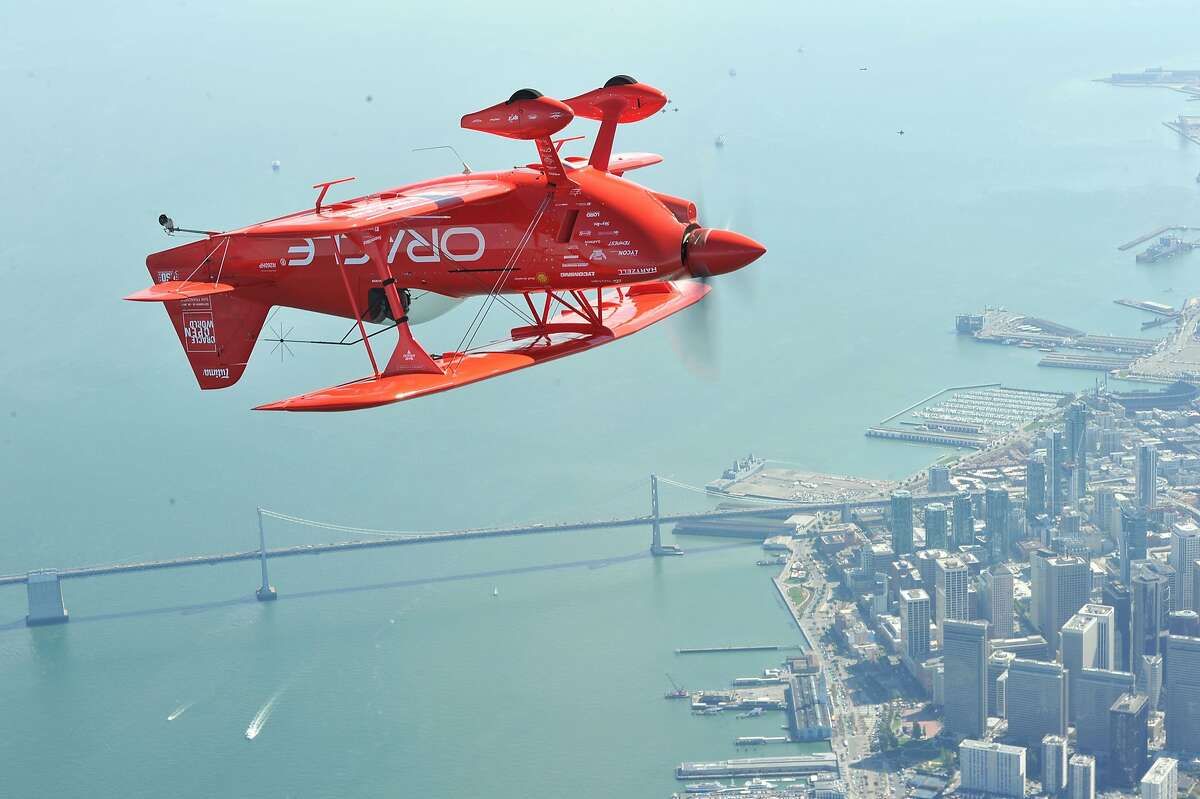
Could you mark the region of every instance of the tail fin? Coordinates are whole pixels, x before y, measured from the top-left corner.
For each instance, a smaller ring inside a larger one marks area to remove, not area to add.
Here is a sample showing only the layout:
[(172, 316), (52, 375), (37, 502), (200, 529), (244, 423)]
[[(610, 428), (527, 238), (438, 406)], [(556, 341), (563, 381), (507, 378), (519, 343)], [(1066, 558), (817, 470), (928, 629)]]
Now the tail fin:
[[(217, 389), (232, 386), (243, 374), (270, 307), (268, 303), (239, 294), (237, 287), (213, 282), (214, 290), (202, 291), (198, 285), (206, 279), (205, 268), (196, 269), (195, 265), (213, 245), (210, 239), (148, 256), (147, 266), (157, 287), (184, 286), (186, 290), (156, 292), (152, 288), (128, 297), (140, 301), (157, 300), (163, 303), (201, 389)], [(192, 271), (201, 272), (185, 278)]]

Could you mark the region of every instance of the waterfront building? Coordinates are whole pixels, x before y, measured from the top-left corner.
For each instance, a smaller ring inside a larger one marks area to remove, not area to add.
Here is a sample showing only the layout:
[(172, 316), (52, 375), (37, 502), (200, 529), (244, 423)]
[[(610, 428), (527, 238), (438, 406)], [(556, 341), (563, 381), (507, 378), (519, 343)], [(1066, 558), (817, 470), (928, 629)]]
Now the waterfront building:
[(1110, 667), (1116, 670), (1134, 671), (1130, 658), (1131, 624), (1131, 596), (1126, 584), (1109, 581), (1105, 585), (1102, 592), (1104, 604), (1113, 608), (1114, 639), (1114, 651), (1115, 657)]
[(928, 472), (928, 491), (931, 493), (945, 493), (952, 490), (950, 479), (950, 471), (949, 467), (945, 465), (936, 464), (929, 467)]
[(924, 514), (924, 523), (926, 535), (926, 548), (931, 549), (945, 549), (948, 545), (949, 519), (947, 507), (941, 503), (930, 503), (926, 508)]
[(1195, 561), (1200, 557), (1200, 527), (1191, 521), (1173, 524), (1170, 540), (1171, 545), (1169, 562), (1175, 571), (1175, 584), (1172, 588), (1172, 607), (1176, 610), (1196, 610), (1196, 605), (1193, 598), (1194, 568)]
[(1060, 638), (1059, 661), (1067, 671), (1069, 704), (1069, 718), (1073, 723), (1077, 719), (1080, 694), (1077, 687), (1077, 683), (1084, 669), (1097, 669), (1097, 661), (1099, 638), (1098, 624), (1096, 619), (1075, 614), (1062, 626)]
[(1155, 507), (1157, 498), (1158, 458), (1157, 450), (1153, 444), (1140, 444), (1137, 450), (1136, 473), (1136, 483), (1137, 505), (1139, 509), (1145, 510)]
[(954, 497), (952, 503), (952, 517), (953, 546), (957, 547), (972, 544), (974, 540), (974, 521), (972, 505), (970, 494), (964, 491), (959, 491)]
[(1131, 641), (1132, 661), (1135, 669), (1141, 668), (1141, 655), (1162, 655), (1162, 638), (1165, 633), (1170, 604), (1170, 581), (1166, 566), (1148, 561), (1136, 561), (1130, 581), (1131, 592)]
[(1088, 755), (1075, 754), (1069, 760), (1069, 776), (1068, 781), (1069, 799), (1095, 799), (1096, 766), (1094, 758)]
[(913, 553), (913, 503), (911, 493), (905, 489), (892, 492), (890, 501), (893, 548), (898, 558)]
[(1009, 558), (1011, 547), (1009, 524), (1010, 498), (1007, 489), (1000, 487), (991, 487), (986, 490), (986, 503), (985, 507), (987, 532), (989, 537), (990, 554), (992, 562), (997, 563), (1003, 562)]
[(1168, 757), (1158, 757), (1140, 781), (1141, 799), (1175, 799), (1178, 795), (1178, 761)]
[(1034, 745), (1048, 734), (1065, 736), (1067, 732), (1068, 699), (1066, 678), (1061, 664), (1015, 658), (1010, 664), (1007, 673), (1005, 691), (1005, 705), (1009, 735), (1026, 745)]
[(969, 619), (968, 585), (970, 580), (967, 566), (958, 557), (944, 557), (936, 561), (935, 570), (935, 583), (936, 601), (934, 611), (940, 639), (944, 622), (951, 619), (964, 620)]
[(1167, 639), (1166, 652), (1167, 669), (1165, 687), (1168, 703), (1166, 714), (1166, 749), (1191, 753), (1200, 752), (1200, 638), (1170, 635)]
[(1047, 735), (1042, 739), (1042, 790), (1050, 796), (1057, 796), (1065, 789), (1067, 782), (1068, 754), (1067, 739), (1061, 736)]
[(1135, 788), (1146, 770), (1148, 761), (1149, 719), (1149, 702), (1145, 695), (1137, 693), (1124, 693), (1110, 707), (1109, 730), (1110, 734), (1108, 775), (1111, 783), (1123, 788)]
[(951, 733), (972, 738), (982, 737), (986, 733), (988, 686), (988, 635), (986, 622), (967, 621), (948, 619), (943, 623), (943, 662), (945, 675), (943, 724)]
[(1110, 720), (1110, 708), (1121, 695), (1135, 691), (1135, 676), (1130, 673), (1084, 668), (1076, 679), (1071, 681), (1069, 690), (1074, 690), (1077, 695), (1071, 697), (1072, 706), (1075, 710), (1076, 750), (1094, 755), (1103, 762), (1107, 762), (1111, 743)]
[(1043, 457), (1031, 457), (1026, 462), (1026, 490), (1025, 515), (1027, 522), (1032, 523), (1038, 515), (1046, 514), (1046, 465)]
[(1001, 679), (1007, 672), (1009, 666), (1016, 657), (1013, 653), (1002, 650), (998, 650), (991, 653), (988, 659), (987, 676), (987, 714), (992, 717), (1003, 718), (1005, 714), (1005, 701), (1004, 690), (1007, 685), (1001, 685)]
[(900, 597), (901, 639), (904, 652), (911, 661), (918, 662), (924, 659), (930, 651), (930, 600), (927, 592), (921, 589), (903, 589), (899, 592)]
[(982, 614), (989, 623), (989, 631), (992, 638), (1007, 639), (1015, 634), (1014, 607), (1014, 579), (1010, 570), (1002, 564), (996, 564), (982, 572), (981, 577), (984, 599)]
[(959, 745), (959, 764), (962, 790), (989, 794), (1000, 797), (1024, 797), (1026, 786), (1026, 752), (1024, 748), (996, 743), (990, 743), (978, 740), (966, 739)]
[(1060, 631), (1064, 623), (1089, 601), (1091, 586), (1090, 563), (1078, 557), (1058, 554), (1044, 550), (1037, 550), (1031, 558), (1032, 592), (1036, 603), (1039, 628), (1046, 640), (1051, 657), (1058, 653)]

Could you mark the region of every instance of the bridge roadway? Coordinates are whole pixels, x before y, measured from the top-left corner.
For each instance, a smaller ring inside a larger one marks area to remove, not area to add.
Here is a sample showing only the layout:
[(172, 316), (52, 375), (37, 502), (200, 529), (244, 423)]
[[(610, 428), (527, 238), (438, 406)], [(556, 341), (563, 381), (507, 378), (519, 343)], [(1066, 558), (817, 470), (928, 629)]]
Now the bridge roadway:
[[(512, 527), (433, 532), (408, 536), (346, 541), (266, 549), (266, 557), (274, 558), (441, 542), (648, 525), (655, 521), (652, 515), (631, 518), (531, 525)], [(78, 578), (198, 566), (259, 559), (262, 553), (257, 549), (236, 552), (189, 556), (172, 559), (76, 567), (58, 570), (59, 579)], [(662, 515), (657, 518), (660, 524), (685, 521), (706, 520), (744, 516), (781, 516), (805, 512), (834, 511), (885, 506), (891, 501), (888, 497), (846, 502), (777, 504), (745, 508)], [(932, 502), (950, 500), (954, 493), (915, 495), (913, 504), (919, 506)], [(27, 583), (27, 573), (0, 575), (0, 586)]]

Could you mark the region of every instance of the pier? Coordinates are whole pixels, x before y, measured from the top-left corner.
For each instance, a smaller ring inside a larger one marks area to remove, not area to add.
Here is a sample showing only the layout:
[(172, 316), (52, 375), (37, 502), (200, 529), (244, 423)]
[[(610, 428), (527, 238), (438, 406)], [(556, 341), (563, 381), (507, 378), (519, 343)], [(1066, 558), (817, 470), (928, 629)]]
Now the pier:
[(690, 648), (680, 648), (675, 650), (676, 654), (694, 654), (717, 653), (740, 652), (775, 651), (786, 648), (799, 648), (797, 647), (786, 647), (775, 644), (768, 645), (755, 645), (733, 646)]

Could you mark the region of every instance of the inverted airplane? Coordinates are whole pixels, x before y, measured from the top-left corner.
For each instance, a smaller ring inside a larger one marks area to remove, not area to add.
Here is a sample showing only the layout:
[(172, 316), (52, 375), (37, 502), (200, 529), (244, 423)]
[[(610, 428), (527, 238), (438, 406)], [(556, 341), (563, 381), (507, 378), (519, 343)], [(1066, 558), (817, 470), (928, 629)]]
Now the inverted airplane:
[[(708, 278), (745, 267), (766, 252), (761, 244), (736, 232), (700, 226), (695, 203), (633, 184), (623, 174), (661, 162), (659, 154), (612, 152), (616, 127), (654, 116), (668, 101), (662, 91), (619, 75), (600, 88), (562, 102), (524, 88), (504, 102), (462, 117), (461, 127), (535, 143), (539, 162), (509, 170), (444, 177), (347, 200), (327, 201), (330, 188), (352, 178), (319, 183), (314, 208), (228, 232), (190, 231), (205, 238), (148, 256), (146, 265), (155, 284), (125, 299), (163, 303), (202, 390), (224, 388), (240, 380), (271, 307), (283, 306), (352, 319), (372, 367), (369, 377), (260, 406), (257, 410), (344, 411), (383, 405), (451, 389), (583, 351), (628, 336), (701, 300), (709, 290)], [(455, 350), (430, 355), (412, 336), (411, 326), (439, 315), (471, 296), (484, 296), (483, 313), (497, 300), (525, 317), (505, 341), (472, 348), (480, 312)], [(565, 140), (552, 138), (577, 116), (601, 123), (589, 158), (559, 155)], [(385, 327), (368, 334), (366, 324), (394, 327), (398, 339), (385, 361), (371, 342)], [(158, 220), (168, 232), (184, 231), (165, 215)]]

